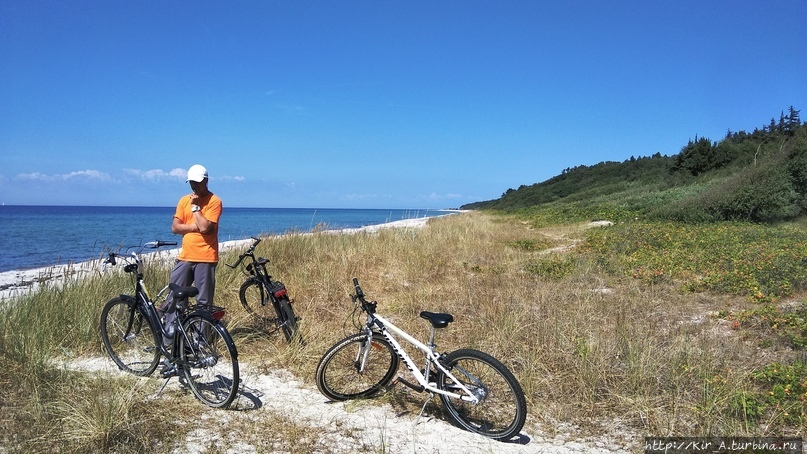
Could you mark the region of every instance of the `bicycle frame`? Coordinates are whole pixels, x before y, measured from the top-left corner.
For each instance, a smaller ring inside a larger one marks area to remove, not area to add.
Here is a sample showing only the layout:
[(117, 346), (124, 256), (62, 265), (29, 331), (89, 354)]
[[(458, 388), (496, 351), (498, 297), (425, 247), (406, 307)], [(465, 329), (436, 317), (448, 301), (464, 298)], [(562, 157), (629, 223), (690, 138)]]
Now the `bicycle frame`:
[[(143, 261), (141, 256), (133, 251), (131, 255), (133, 262), (123, 268), (125, 271), (129, 267), (135, 267), (132, 271), (135, 275), (135, 295), (138, 300), (132, 301), (130, 317), (126, 333), (130, 333), (133, 328), (135, 309), (138, 305), (144, 307), (148, 320), (145, 321), (154, 328), (158, 328), (157, 333), (159, 332), (158, 347), (163, 355), (167, 358), (174, 358), (173, 353), (164, 345), (163, 341), (168, 335), (162, 322), (154, 301), (150, 296), (144, 280), (143, 265)], [(177, 319), (175, 323), (175, 333), (173, 337), (175, 343), (178, 338), (180, 334), (190, 345), (190, 340), (183, 326), (182, 319), (183, 310), (177, 310)], [(157, 301), (170, 290), (168, 285), (167, 285), (157, 293)], [(121, 297), (128, 298), (128, 295), (121, 295)]]
[[(378, 314), (370, 313), (368, 318), (365, 330), (369, 340), (372, 335), (374, 326), (391, 345), (396, 353), (404, 362), (407, 368), (417, 381), (423, 390), (474, 403), (480, 402), (480, 398), (463, 385), (452, 373), (443, 366), (439, 360), (440, 356), (435, 351), (435, 346), (433, 341), (435, 328), (431, 328), (430, 345), (426, 345)], [(463, 395), (440, 389), (430, 383), (427, 376), (419, 370), (416, 364), (393, 335), (397, 335), (416, 348), (424, 353), (426, 357), (425, 371), (430, 371), (430, 365), (433, 364), (456, 384), (466, 394)], [(364, 347), (359, 349), (356, 362), (360, 364), (359, 371), (363, 372), (370, 350), (370, 341)], [(463, 371), (464, 374), (470, 376), (467, 372)]]

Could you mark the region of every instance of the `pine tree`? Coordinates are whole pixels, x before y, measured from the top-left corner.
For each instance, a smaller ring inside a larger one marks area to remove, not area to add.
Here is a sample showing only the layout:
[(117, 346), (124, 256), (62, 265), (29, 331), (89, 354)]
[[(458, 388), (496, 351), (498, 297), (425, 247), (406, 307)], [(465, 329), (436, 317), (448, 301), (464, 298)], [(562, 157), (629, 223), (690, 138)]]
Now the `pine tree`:
[(791, 107), (790, 105), (788, 118), (789, 120), (789, 124), (791, 125), (791, 129), (794, 130), (800, 126), (801, 124), (799, 115), (801, 111), (795, 109), (792, 105)]

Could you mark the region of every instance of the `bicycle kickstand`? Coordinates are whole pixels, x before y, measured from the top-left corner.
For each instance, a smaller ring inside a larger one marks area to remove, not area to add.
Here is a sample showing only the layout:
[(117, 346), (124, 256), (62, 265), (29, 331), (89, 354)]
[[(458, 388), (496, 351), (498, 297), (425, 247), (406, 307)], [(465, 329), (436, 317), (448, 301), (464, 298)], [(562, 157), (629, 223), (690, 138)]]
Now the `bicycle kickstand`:
[(425, 401), (415, 421), (414, 426), (416, 426), (417, 425), (425, 410), (426, 405), (433, 399), (434, 395), (434, 393), (430, 392), (427, 399)]
[(157, 392), (156, 397), (159, 397), (166, 387), (171, 379), (172, 378), (177, 375), (177, 368), (176, 364), (172, 364), (168, 363), (170, 364), (166, 364), (164, 369), (161, 373), (165, 380), (163, 384)]
[(166, 378), (163, 384), (158, 391), (155, 396), (155, 397), (159, 397), (164, 390), (168, 384), (172, 377), (173, 376), (168, 376), (170, 377)]

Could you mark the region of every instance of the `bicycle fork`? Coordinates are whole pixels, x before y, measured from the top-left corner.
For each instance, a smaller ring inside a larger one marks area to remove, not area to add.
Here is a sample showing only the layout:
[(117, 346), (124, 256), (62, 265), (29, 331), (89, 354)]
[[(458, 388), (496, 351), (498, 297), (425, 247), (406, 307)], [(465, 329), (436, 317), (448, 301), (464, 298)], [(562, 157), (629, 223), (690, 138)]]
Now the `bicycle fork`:
[(366, 331), (367, 337), (366, 341), (360, 344), (357, 353), (356, 358), (354, 361), (354, 367), (359, 375), (363, 374), (372, 345), (372, 331), (368, 329)]

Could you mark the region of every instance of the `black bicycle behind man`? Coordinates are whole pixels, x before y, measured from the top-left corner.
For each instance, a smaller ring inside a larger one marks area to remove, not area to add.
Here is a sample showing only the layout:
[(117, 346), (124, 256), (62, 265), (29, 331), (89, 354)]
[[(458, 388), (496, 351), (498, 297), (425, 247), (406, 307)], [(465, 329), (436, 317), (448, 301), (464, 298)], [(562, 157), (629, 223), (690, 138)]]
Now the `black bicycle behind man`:
[(298, 318), (295, 314), (285, 286), (282, 282), (273, 280), (267, 269), (268, 259), (255, 256), (255, 248), (262, 240), (258, 238), (252, 237), (253, 242), (246, 252), (242, 253), (234, 264), (227, 264), (227, 266), (234, 269), (241, 265), (244, 259), (249, 259), (244, 265), (242, 270), (247, 277), (239, 290), (239, 298), (245, 310), (259, 322), (265, 325), (273, 326), (272, 333), (280, 329), (289, 343), (296, 338), (301, 341), (298, 331)]

